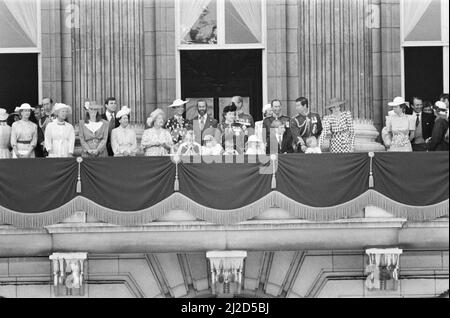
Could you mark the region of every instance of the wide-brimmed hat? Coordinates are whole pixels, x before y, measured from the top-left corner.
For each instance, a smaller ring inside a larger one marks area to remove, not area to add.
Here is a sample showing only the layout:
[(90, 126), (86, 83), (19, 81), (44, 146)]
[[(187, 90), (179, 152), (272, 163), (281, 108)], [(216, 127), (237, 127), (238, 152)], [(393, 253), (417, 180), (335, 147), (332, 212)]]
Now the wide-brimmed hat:
[(148, 126), (152, 126), (152, 125), (154, 121), (157, 117), (157, 116), (162, 115), (164, 119), (165, 117), (165, 113), (162, 109), (158, 108), (154, 110), (147, 119), (147, 121), (146, 122)]
[(326, 108), (330, 109), (328, 108), (333, 108), (333, 107), (342, 105), (346, 103), (346, 101), (336, 97), (335, 98), (331, 98), (328, 103), (326, 107)]
[(129, 115), (131, 111), (131, 109), (127, 106), (122, 106), (120, 110), (117, 112), (116, 117), (116, 118), (120, 119), (121, 117), (125, 115)]
[(56, 103), (53, 108), (53, 113), (55, 113), (62, 109), (68, 109), (69, 113), (71, 111), (71, 107), (70, 106), (63, 103)]
[(167, 107), (177, 107), (182, 106), (188, 102), (189, 100), (184, 101), (180, 99), (175, 99), (177, 100), (174, 100), (172, 104)]
[(403, 97), (397, 96), (399, 97), (395, 97), (392, 102), (388, 102), (388, 106), (392, 107), (397, 106), (404, 104), (405, 104), (405, 99)]
[(24, 103), (19, 107), (15, 109), (19, 112), (23, 110), (34, 110), (33, 106), (32, 108), (31, 105), (27, 103)]
[(437, 101), (434, 106), (434, 109), (438, 112), (442, 113), (446, 113), (448, 111), (447, 107), (445, 103), (441, 101)]
[(103, 106), (98, 104), (94, 101), (86, 101), (84, 105), (84, 108), (87, 110), (91, 109), (94, 110), (94, 109), (96, 110), (100, 110), (104, 107)]
[(6, 119), (10, 116), (9, 115), (6, 110), (7, 109), (0, 108), (0, 121), (3, 121), (8, 120)]

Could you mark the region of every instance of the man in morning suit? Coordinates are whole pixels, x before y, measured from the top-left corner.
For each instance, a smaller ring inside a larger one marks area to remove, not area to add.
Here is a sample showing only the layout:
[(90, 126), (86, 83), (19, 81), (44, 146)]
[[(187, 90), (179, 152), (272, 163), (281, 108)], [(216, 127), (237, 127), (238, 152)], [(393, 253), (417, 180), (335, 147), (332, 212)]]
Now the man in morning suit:
[(435, 119), (435, 115), (423, 112), (423, 102), (421, 97), (413, 97), (412, 103), (414, 112), (411, 116), (414, 118), (415, 124), (415, 128), (414, 139), (411, 141), (412, 145), (413, 151), (426, 151), (427, 149), (425, 141), (432, 135)]
[(217, 128), (218, 123), (216, 119), (212, 118), (207, 112), (207, 108), (208, 108), (206, 100), (197, 100), (197, 116), (191, 119), (192, 127), (194, 132), (195, 140), (198, 143), (202, 145), (204, 144), (203, 137), (207, 135), (211, 135), (220, 143), (221, 136), (220, 132)]
[(120, 124), (116, 117), (116, 112), (117, 106), (115, 97), (108, 97), (105, 102), (105, 106), (106, 110), (105, 113), (101, 115), (101, 118), (109, 122), (108, 135), (107, 143), (106, 146), (108, 154), (108, 156), (114, 156), (114, 153), (111, 146), (111, 131), (115, 128), (117, 128)]

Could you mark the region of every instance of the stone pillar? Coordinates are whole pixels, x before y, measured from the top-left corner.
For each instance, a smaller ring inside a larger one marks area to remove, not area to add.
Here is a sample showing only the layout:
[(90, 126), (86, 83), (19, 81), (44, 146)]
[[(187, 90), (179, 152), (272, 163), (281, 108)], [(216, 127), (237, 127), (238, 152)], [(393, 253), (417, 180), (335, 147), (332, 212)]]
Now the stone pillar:
[(379, 143), (375, 141), (379, 135), (379, 133), (374, 124), (372, 120), (364, 119), (354, 119), (355, 143), (355, 152), (374, 152), (385, 151), (385, 147)]
[(79, 253), (54, 253), (48, 257), (52, 262), (53, 284), (56, 297), (57, 296), (84, 296), (84, 275), (85, 261), (87, 258), (87, 253), (83, 252)]
[[(275, 0), (271, 1), (267, 1), (267, 78), (267, 98), (268, 102), (276, 98), (281, 100), (283, 107), (283, 114), (290, 116), (294, 114), (288, 109), (287, 84), (286, 51), (287, 53), (286, 40), (286, 34), (287, 30), (286, 25), (286, 0)], [(292, 27), (289, 32), (293, 34), (296, 32)], [(293, 17), (290, 16), (288, 20), (292, 21)], [(292, 71), (291, 75), (293, 76), (295, 71), (291, 70)]]
[(368, 276), (365, 283), (367, 290), (396, 290), (399, 276), (399, 259), (403, 249), (395, 248), (380, 249), (378, 248), (372, 248), (365, 251), (369, 258), (369, 263), (366, 268), (366, 272)]
[(211, 285), (212, 293), (218, 295), (218, 297), (231, 297), (235, 294), (239, 294), (242, 288), (243, 276), (243, 270), (244, 260), (247, 255), (247, 251), (210, 251), (206, 253), (206, 257), (209, 259), (211, 275)]
[[(42, 97), (51, 97), (54, 102), (60, 102), (62, 98), (62, 88), (61, 45), (61, 2), (58, 1), (45, 0), (41, 2), (41, 42), (42, 74)], [(70, 101), (62, 101), (69, 104), (70, 104)]]
[(381, 118), (382, 126), (384, 126), (384, 120), (388, 110), (387, 103), (397, 96), (401, 96), (401, 49), (400, 26), (400, 0), (381, 0), (380, 6), (381, 14), (381, 41), (380, 45), (381, 57), (381, 92), (382, 96), (381, 105)]

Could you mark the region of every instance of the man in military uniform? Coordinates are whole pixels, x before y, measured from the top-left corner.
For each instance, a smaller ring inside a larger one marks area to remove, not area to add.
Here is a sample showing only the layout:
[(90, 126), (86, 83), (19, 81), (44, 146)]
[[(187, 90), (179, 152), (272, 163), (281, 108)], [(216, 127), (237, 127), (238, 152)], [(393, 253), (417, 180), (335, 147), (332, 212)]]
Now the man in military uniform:
[(236, 121), (240, 123), (241, 124), (246, 126), (246, 128), (254, 128), (255, 126), (254, 121), (252, 115), (248, 114), (249, 113), (244, 113), (243, 106), (243, 98), (240, 96), (234, 96), (231, 101), (236, 107)]
[[(278, 99), (274, 99), (271, 103), (273, 113), (271, 117), (268, 117), (264, 119), (263, 124), (263, 129), (265, 129), (266, 141), (267, 145), (266, 146), (266, 153), (269, 154), (271, 153), (270, 147), (271, 133), (271, 127), (273, 132), (274, 130), (272, 127), (272, 122), (276, 120), (280, 121), (286, 128), (289, 128), (290, 124), (290, 119), (289, 117), (282, 114), (282, 105), (280, 100)], [(278, 151), (272, 151), (272, 153), (276, 152)], [(275, 134), (275, 132), (272, 133)]]
[(296, 99), (296, 110), (298, 114), (297, 116), (292, 118), (290, 124), (291, 131), (293, 136), (293, 142), (297, 149), (297, 152), (301, 152), (304, 153), (306, 149), (306, 138), (313, 136), (319, 138), (322, 131), (322, 125), (321, 120), (319, 114), (309, 112), (309, 106), (308, 99), (304, 97), (300, 97)]

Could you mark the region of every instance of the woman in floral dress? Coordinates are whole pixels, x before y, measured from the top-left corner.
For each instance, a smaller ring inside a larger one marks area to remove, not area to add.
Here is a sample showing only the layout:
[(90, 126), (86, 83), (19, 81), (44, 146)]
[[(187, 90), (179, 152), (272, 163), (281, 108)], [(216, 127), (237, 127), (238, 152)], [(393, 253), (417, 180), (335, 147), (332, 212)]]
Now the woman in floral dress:
[(147, 124), (150, 128), (146, 129), (143, 134), (141, 142), (141, 146), (144, 152), (144, 156), (161, 156), (168, 155), (173, 145), (172, 137), (169, 131), (163, 128), (165, 123), (165, 116), (164, 111), (158, 108), (152, 112), (147, 120)]

